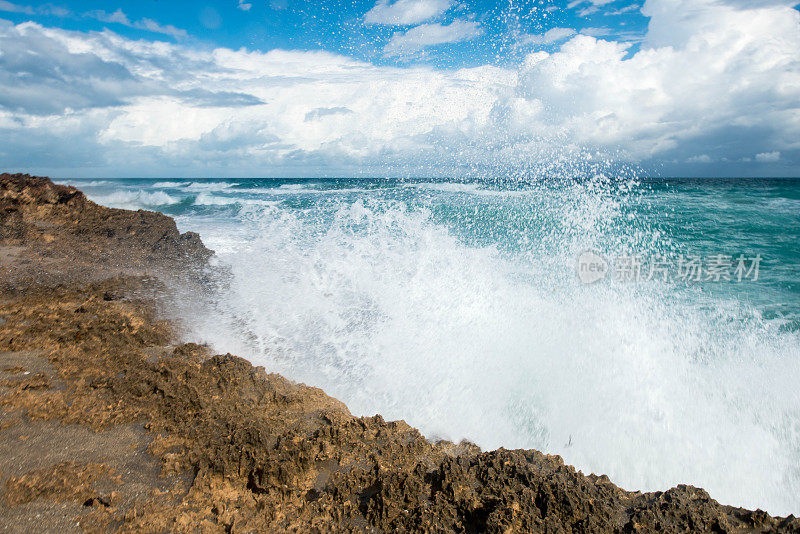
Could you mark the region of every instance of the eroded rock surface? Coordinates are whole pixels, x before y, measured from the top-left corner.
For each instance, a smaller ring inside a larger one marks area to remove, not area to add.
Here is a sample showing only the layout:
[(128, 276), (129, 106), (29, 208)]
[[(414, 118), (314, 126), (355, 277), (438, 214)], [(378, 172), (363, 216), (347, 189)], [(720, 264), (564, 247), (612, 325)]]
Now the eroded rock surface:
[[(800, 532), (800, 521), (720, 505), (703, 490), (688, 486), (647, 494), (622, 490), (605, 477), (581, 474), (558, 457), (521, 449), (483, 452), (471, 444), (431, 443), (405, 423), (352, 416), (344, 405), (320, 390), (291, 382), (232, 355), (213, 355), (205, 346), (178, 343), (173, 325), (157, 318), (151, 296), (169, 290), (163, 281), (144, 273), (201, 267), (210, 254), (195, 235), (180, 236), (172, 220), (158, 214), (105, 209), (90, 202), (77, 190), (52, 185), (47, 179), (2, 175), (0, 179), (0, 246), (36, 264), (39, 276), (18, 259), (0, 264), (4, 281), (0, 311), (0, 480), (0, 525), (9, 530), (67, 530), (142, 532), (392, 532)], [(68, 443), (74, 459), (47, 450), (48, 440)], [(83, 269), (69, 267), (79, 261)]]
[(188, 232), (181, 235), (173, 219), (162, 214), (143, 210), (135, 211), (107, 208), (90, 201), (76, 188), (53, 184), (49, 179), (24, 175), (0, 174), (0, 290), (6, 293), (38, 286), (46, 287), (65, 282), (85, 282), (104, 279), (114, 275), (151, 272), (163, 275), (181, 274), (203, 264), (213, 253), (205, 248), (197, 234)]

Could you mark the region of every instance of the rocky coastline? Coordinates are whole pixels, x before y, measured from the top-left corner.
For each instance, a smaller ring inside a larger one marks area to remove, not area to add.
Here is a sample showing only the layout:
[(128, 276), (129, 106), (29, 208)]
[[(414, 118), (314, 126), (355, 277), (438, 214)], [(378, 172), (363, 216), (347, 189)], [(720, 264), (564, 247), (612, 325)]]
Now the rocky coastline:
[(405, 422), (352, 416), (345, 405), (318, 389), (286, 380), (231, 354), (215, 355), (206, 347), (185, 341), (162, 304), (163, 296), (189, 283), (202, 284), (212, 254), (194, 233), (181, 234), (171, 218), (157, 213), (106, 208), (89, 201), (78, 189), (53, 184), (48, 178), (4, 174), (0, 176), (0, 529), (12, 532), (526, 532), (800, 532), (800, 520), (721, 505), (702, 489), (682, 485), (663, 492), (645, 493), (622, 490), (605, 476), (585, 475), (555, 456), (523, 450), (482, 451), (470, 443), (431, 442)]

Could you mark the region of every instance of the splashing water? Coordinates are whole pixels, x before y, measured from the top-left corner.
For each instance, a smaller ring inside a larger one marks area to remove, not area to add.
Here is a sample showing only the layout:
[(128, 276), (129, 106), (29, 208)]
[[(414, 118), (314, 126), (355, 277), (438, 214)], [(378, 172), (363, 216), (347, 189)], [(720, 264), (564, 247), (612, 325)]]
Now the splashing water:
[[(585, 472), (605, 473), (626, 489), (662, 490), (681, 482), (701, 486), (724, 504), (763, 508), (776, 514), (800, 513), (800, 356), (797, 229), (800, 182), (745, 186), (726, 184), (640, 184), (599, 180), (526, 185), (382, 180), (281, 181), (271, 180), (203, 183), (172, 181), (155, 190), (171, 200), (160, 208), (176, 216), (182, 229), (197, 230), (232, 273), (230, 284), (207, 313), (189, 318), (195, 334), (219, 350), (235, 352), (268, 369), (324, 389), (359, 415), (379, 413), (390, 419), (404, 419), (431, 438), (468, 439), (485, 448), (534, 448), (558, 455)], [(768, 259), (761, 283), (682, 286), (660, 283), (581, 285), (575, 274), (575, 257), (584, 250), (650, 255), (677, 251), (708, 253), (764, 252)], [(141, 180), (87, 188), (91, 197), (123, 199), (126, 204), (140, 197), (121, 194), (146, 188)]]

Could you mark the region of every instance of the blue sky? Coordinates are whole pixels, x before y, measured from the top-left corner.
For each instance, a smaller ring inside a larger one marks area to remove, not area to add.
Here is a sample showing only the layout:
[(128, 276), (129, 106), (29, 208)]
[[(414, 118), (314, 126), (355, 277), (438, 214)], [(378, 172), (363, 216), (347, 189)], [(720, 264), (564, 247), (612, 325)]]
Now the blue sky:
[(634, 167), (649, 175), (800, 175), (800, 14), (791, 0), (574, 0), (570, 2), (419, 0), (300, 1), (280, 0), (69, 2), (44, 3), (0, 0), (0, 167), (65, 176), (452, 174), (502, 168), (510, 172), (566, 172), (569, 168)]
[[(642, 2), (623, 0), (595, 3), (588, 1), (554, 2), (538, 0), (495, 2), (468, 0), (461, 2), (442, 0), (430, 10), (434, 16), (415, 19), (376, 18), (381, 2), (370, 0), (347, 1), (339, 0), (296, 1), (282, 0), (236, 0), (210, 2), (142, 0), (116, 2), (80, 1), (62, 3), (0, 2), (0, 12), (4, 18), (18, 23), (30, 20), (70, 30), (99, 31), (106, 28), (132, 39), (156, 39), (176, 41), (197, 46), (217, 46), (266, 51), (277, 48), (300, 50), (327, 50), (381, 64), (404, 64), (410, 62), (427, 62), (443, 67), (473, 66), (489, 62), (504, 64), (518, 60), (533, 49), (553, 49), (563, 38), (551, 42), (520, 42), (519, 36), (543, 34), (549, 30), (565, 28), (609, 39), (635, 42), (644, 36), (648, 20), (641, 12)], [(445, 26), (462, 22), (474, 24), (474, 36), (426, 47), (422, 54), (392, 56), (384, 54), (384, 49), (395, 33), (410, 29), (426, 22), (434, 22)], [(147, 20), (157, 23), (147, 30)]]

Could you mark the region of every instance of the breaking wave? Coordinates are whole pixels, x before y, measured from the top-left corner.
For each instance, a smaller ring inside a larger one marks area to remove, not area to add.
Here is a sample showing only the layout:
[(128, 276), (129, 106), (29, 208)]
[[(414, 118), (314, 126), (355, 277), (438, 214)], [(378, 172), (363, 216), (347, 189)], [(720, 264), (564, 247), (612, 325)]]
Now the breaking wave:
[(607, 474), (626, 489), (661, 490), (682, 482), (704, 487), (720, 502), (787, 514), (800, 510), (800, 398), (798, 394), (800, 339), (737, 300), (712, 297), (697, 287), (679, 290), (667, 284), (581, 286), (574, 274), (575, 256), (586, 249), (660, 252), (671, 246), (661, 230), (629, 209), (636, 201), (626, 187), (591, 183), (533, 187), (522, 195), (453, 197), (451, 193), (476, 191), (474, 186), (432, 187), (433, 199), (354, 194), (348, 197), (314, 197), (313, 203), (244, 206), (237, 216), (237, 244), (231, 244), (228, 232), (207, 227), (202, 236), (234, 274), (229, 286), (218, 298), (215, 312), (204, 318), (190, 318), (196, 334), (222, 351), (233, 351), (290, 378), (317, 386), (347, 403), (354, 413), (406, 420), (431, 438), (470, 439), (485, 448), (522, 447), (557, 453), (584, 471)]

